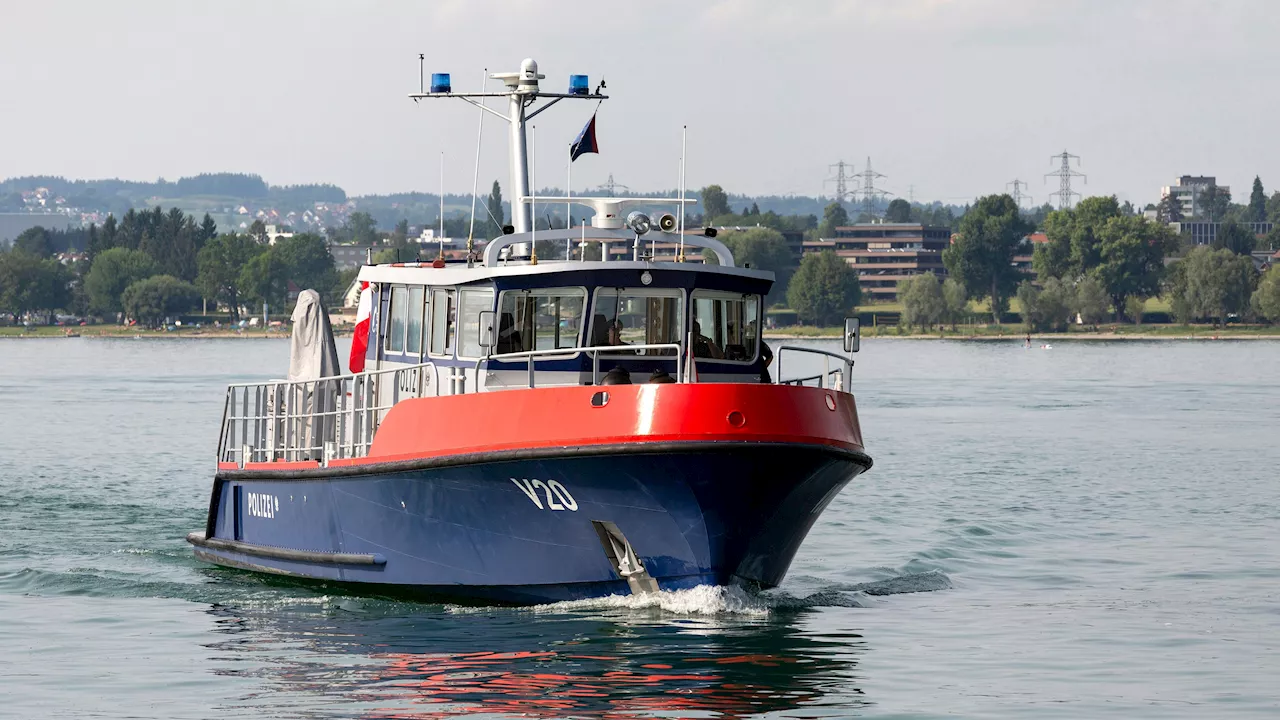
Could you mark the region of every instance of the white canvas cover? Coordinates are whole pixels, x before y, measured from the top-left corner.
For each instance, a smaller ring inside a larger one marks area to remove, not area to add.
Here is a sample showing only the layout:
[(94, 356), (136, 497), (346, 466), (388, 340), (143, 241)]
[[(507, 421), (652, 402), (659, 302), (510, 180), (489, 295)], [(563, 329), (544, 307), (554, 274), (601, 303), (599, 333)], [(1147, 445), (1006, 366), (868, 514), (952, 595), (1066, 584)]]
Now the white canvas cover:
[[(335, 441), (336, 419), (334, 413), (341, 380), (319, 380), (338, 376), (341, 371), (328, 315), (316, 290), (309, 289), (301, 292), (291, 318), (292, 324), (290, 364), (287, 380), (295, 384), (287, 386), (288, 396), (283, 399), (295, 424), (292, 430), (303, 441), (299, 459), (322, 459), (325, 444)], [(285, 428), (279, 427), (276, 432), (285, 432)]]
[(341, 374), (336, 348), (328, 316), (317, 291), (309, 289), (301, 292), (291, 318), (292, 325), (290, 365), (287, 380), (292, 381), (313, 380), (324, 377), (332, 377)]

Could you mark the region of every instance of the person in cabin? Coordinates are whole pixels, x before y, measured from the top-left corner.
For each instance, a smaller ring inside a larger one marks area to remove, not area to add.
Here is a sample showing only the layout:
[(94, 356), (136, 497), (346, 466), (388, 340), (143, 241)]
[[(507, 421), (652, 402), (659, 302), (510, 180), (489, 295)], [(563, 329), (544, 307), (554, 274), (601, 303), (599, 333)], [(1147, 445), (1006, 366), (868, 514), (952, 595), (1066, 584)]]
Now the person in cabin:
[(505, 311), (500, 317), (497, 344), (497, 354), (521, 352), (525, 350), (521, 338), (521, 333), (517, 330), (513, 314)]
[(693, 338), (694, 357), (700, 357), (718, 359), (724, 359), (724, 353), (712, 339), (702, 334), (700, 324), (696, 319), (692, 322)]
[(605, 344), (612, 346), (622, 346), (630, 344), (622, 339), (621, 335), (623, 327), (620, 321), (615, 319), (608, 324), (607, 337), (607, 341)]
[(753, 320), (747, 325), (747, 335), (748, 347), (755, 342), (759, 344), (760, 357), (763, 362), (761, 374), (761, 382), (767, 384), (772, 383), (771, 375), (769, 368), (774, 358), (773, 352), (760, 335), (757, 322)]

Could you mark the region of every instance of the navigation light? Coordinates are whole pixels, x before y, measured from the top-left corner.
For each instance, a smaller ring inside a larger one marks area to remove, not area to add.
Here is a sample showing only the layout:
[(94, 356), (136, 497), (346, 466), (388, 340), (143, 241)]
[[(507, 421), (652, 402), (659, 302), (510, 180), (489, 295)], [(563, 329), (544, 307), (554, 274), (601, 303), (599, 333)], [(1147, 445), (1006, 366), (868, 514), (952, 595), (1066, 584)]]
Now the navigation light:
[(589, 84), (587, 75), (570, 75), (568, 94), (573, 95), (589, 95)]
[(451, 93), (451, 81), (449, 73), (432, 73), (430, 91), (432, 93)]

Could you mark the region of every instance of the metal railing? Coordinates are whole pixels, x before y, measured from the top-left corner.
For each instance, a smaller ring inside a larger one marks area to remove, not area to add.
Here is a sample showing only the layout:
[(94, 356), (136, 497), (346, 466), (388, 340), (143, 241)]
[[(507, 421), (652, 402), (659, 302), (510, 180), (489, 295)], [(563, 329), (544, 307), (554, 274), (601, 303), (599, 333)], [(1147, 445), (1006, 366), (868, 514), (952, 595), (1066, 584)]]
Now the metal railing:
[[(557, 356), (569, 359), (576, 357), (578, 353), (585, 353), (592, 358), (592, 385), (598, 385), (600, 380), (600, 355), (615, 356), (620, 360), (632, 360), (637, 358), (674, 360), (676, 373), (674, 379), (678, 382), (684, 382), (684, 373), (685, 359), (682, 346), (678, 343), (653, 344), (617, 346), (598, 346), (571, 348), (549, 349), (490, 355), (476, 361), (475, 370), (478, 379), (483, 364), (490, 361), (504, 362), (524, 360), (528, 377), (527, 384), (529, 388), (537, 388), (535, 358)], [(648, 355), (648, 351), (669, 350), (673, 353), (669, 355)], [(638, 355), (636, 351), (645, 351), (646, 355)]]
[(229, 385), (218, 449), (218, 462), (234, 462), (242, 466), (249, 462), (318, 460), (325, 464), (330, 459), (363, 457), (367, 455), (378, 427), (389, 410), (401, 400), (422, 397), (435, 381), (435, 365), (429, 362), (411, 366), (305, 381), (279, 381)]
[[(780, 347), (776, 355), (778, 363), (777, 368), (777, 384), (802, 386), (812, 382), (818, 387), (840, 391), (849, 392), (849, 381), (851, 377), (853, 362), (850, 358), (828, 351), (805, 347), (785, 345)], [(791, 378), (786, 378), (783, 373), (783, 360), (786, 352), (819, 355), (823, 358), (823, 373)], [(832, 358), (840, 362), (836, 368), (831, 367)]]

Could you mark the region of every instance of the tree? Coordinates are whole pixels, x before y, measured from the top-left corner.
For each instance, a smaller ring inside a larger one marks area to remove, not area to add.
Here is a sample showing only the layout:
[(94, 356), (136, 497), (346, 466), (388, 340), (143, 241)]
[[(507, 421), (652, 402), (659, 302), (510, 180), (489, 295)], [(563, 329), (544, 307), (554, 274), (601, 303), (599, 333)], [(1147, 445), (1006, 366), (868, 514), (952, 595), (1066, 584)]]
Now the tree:
[(352, 242), (358, 245), (376, 245), (379, 240), (376, 221), (368, 212), (352, 212), (347, 221), (346, 226)]
[(495, 179), (490, 193), (486, 201), (487, 215), (489, 219), (487, 237), (491, 239), (502, 235), (505, 219), (501, 188), (499, 182)]
[(1042, 323), (1038, 310), (1038, 304), (1041, 291), (1027, 279), (1019, 284), (1017, 291), (1017, 298), (1020, 310), (1023, 329), (1029, 332), (1041, 329)]
[(1075, 289), (1075, 301), (1072, 308), (1081, 318), (1085, 322), (1091, 324), (1096, 331), (1098, 324), (1107, 318), (1110, 308), (1110, 301), (1101, 283), (1094, 279), (1086, 277), (1077, 283)]
[(944, 320), (946, 313), (946, 302), (942, 287), (934, 273), (928, 272), (903, 279), (898, 282), (898, 297), (903, 306), (902, 321), (912, 328), (917, 327), (930, 329)]
[(1165, 294), (1179, 319), (1184, 322), (1199, 318), (1212, 318), (1217, 325), (1223, 323), (1229, 315), (1248, 309), (1257, 275), (1250, 257), (1238, 255), (1226, 249), (1214, 249), (1208, 246), (1195, 247), (1176, 265), (1170, 275)]
[(1264, 274), (1261, 281), (1252, 296), (1251, 303), (1253, 308), (1256, 313), (1271, 323), (1280, 322), (1280, 273), (1273, 269)]
[(1007, 306), (1007, 300), (1014, 291), (1023, 273), (1013, 265), (1013, 257), (1025, 247), (1026, 238), (1033, 228), (1021, 215), (1017, 206), (1008, 194), (982, 197), (968, 213), (960, 219), (957, 236), (950, 247), (943, 251), (943, 261), (950, 275), (960, 281), (972, 297), (989, 297), (994, 322), (999, 324), (1001, 311)]
[(1164, 259), (1178, 250), (1181, 241), (1168, 226), (1150, 222), (1144, 218), (1119, 216), (1108, 219), (1098, 235), (1098, 266), (1084, 270), (1101, 283), (1117, 313), (1124, 319), (1127, 315), (1127, 298), (1134, 295), (1146, 297), (1157, 293), (1165, 270)]
[(126, 288), (138, 281), (156, 274), (156, 264), (146, 253), (126, 248), (113, 248), (104, 252), (95, 259), (84, 281), (85, 290), (88, 296), (90, 309), (95, 312), (106, 315), (122, 312), (121, 296)]
[(256, 255), (244, 265), (237, 280), (237, 287), (240, 298), (255, 311), (264, 303), (281, 309), (285, 303), (287, 287), (287, 278), (284, 266), (270, 249)]
[(50, 234), (45, 228), (38, 226), (25, 230), (13, 240), (13, 249), (28, 253), (42, 259), (50, 257), (54, 251)]
[(900, 198), (891, 201), (888, 206), (885, 213), (885, 222), (898, 223), (905, 223), (911, 221), (912, 208), (909, 202)]
[(1197, 200), (1198, 208), (1202, 216), (1211, 222), (1218, 221), (1224, 218), (1231, 205), (1231, 193), (1225, 188), (1214, 185), (1209, 185), (1199, 193)]
[(1249, 222), (1265, 222), (1267, 217), (1267, 199), (1259, 176), (1255, 176), (1249, 202), (1247, 216)]
[(203, 218), (197, 238), (197, 253), (210, 241), (214, 239), (217, 235), (217, 224), (207, 212)]
[(266, 245), (269, 240), (265, 223), (260, 219), (255, 219), (250, 225), (248, 229), (248, 234), (252, 237), (260, 244)]
[(1135, 295), (1131, 295), (1126, 299), (1125, 304), (1124, 315), (1130, 319), (1136, 325), (1141, 325), (1146, 303), (1144, 298)]
[(1043, 282), (1036, 304), (1036, 311), (1042, 327), (1047, 330), (1056, 331), (1065, 331), (1071, 317), (1071, 310), (1075, 295), (1074, 289), (1068, 284), (1056, 278), (1047, 278)]
[(1265, 249), (1275, 251), (1280, 249), (1280, 224), (1276, 224), (1261, 241), (1261, 245), (1258, 249)]
[(335, 299), (328, 296), (334, 284), (336, 276), (334, 261), (323, 238), (318, 235), (310, 233), (300, 233), (287, 238), (281, 238), (269, 249), (282, 266), (286, 281), (291, 281), (300, 289), (316, 289), (327, 303)]
[(239, 321), (240, 293), (239, 278), (246, 264), (256, 256), (267, 251), (250, 236), (238, 234), (219, 235), (207, 242), (199, 252), (197, 286), (204, 298), (226, 305), (232, 322)]
[(818, 229), (818, 236), (824, 238), (836, 237), (836, 228), (849, 225), (850, 223), (848, 212), (840, 202), (836, 201), (828, 204), (824, 209), (823, 219)]
[(1160, 221), (1166, 223), (1181, 222), (1183, 219), (1183, 215), (1180, 201), (1172, 192), (1163, 196), (1157, 208), (1157, 216)]
[(950, 326), (952, 330), (956, 330), (956, 325), (963, 320), (968, 308), (968, 298), (967, 293), (962, 283), (952, 278), (948, 278), (942, 284), (942, 292), (944, 300), (944, 319)]
[(716, 217), (730, 214), (727, 195), (719, 185), (712, 184), (705, 187), (700, 191), (700, 197), (706, 219), (706, 224), (711, 225)]
[(840, 323), (845, 313), (858, 304), (862, 296), (857, 273), (832, 250), (805, 255), (790, 283), (787, 294), (788, 305), (797, 312), (801, 322), (821, 326), (830, 326)]
[(795, 268), (793, 256), (782, 234), (775, 230), (761, 227), (726, 233), (719, 238), (731, 251), (737, 265), (770, 271), (775, 274), (776, 280), (766, 299), (768, 303), (777, 303), (786, 298), (787, 284)]
[(57, 259), (43, 258), (37, 254), (15, 247), (5, 251), (0, 251), (0, 310), (9, 314), (15, 322), (28, 312), (50, 311), (67, 306), (71, 299), (69, 288), (70, 272)]
[(1228, 221), (1223, 223), (1218, 227), (1213, 244), (1214, 249), (1225, 249), (1240, 255), (1248, 255), (1252, 253), (1257, 243), (1257, 239), (1253, 232), (1233, 221)]
[(191, 311), (199, 304), (199, 293), (192, 284), (169, 275), (156, 275), (132, 284), (122, 293), (121, 303), (127, 316), (152, 327), (159, 326), (166, 318)]

